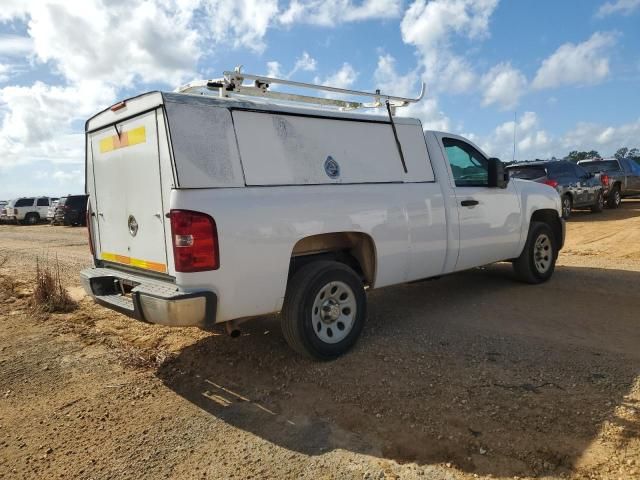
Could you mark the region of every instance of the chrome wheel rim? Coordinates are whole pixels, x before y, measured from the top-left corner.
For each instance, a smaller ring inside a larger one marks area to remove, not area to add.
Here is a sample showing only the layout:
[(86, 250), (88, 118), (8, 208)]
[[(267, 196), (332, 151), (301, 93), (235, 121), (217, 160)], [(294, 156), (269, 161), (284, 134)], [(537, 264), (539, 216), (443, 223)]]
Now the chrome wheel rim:
[(568, 217), (570, 215), (571, 209), (571, 203), (569, 199), (568, 198), (564, 198), (563, 201), (563, 208), (562, 206), (563, 211), (563, 215), (564, 217)]
[(354, 324), (357, 312), (357, 306), (355, 296), (353, 291), (346, 283), (339, 281), (334, 281), (327, 284), (319, 290), (315, 298), (312, 309), (312, 325), (315, 335), (322, 341), (326, 343), (333, 344), (337, 343), (345, 339), (352, 329)]
[(537, 238), (534, 245), (534, 263), (537, 271), (542, 274), (546, 273), (549, 269), (551, 265), (553, 256), (552, 244), (550, 239), (547, 234), (540, 234)]

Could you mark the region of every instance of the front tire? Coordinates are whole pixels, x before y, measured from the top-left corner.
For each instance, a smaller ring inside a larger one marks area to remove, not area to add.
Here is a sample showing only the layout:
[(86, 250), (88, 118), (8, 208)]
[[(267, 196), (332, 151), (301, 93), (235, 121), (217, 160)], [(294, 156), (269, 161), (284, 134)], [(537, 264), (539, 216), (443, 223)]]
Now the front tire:
[(366, 296), (362, 279), (349, 267), (336, 261), (317, 261), (306, 265), (296, 272), (289, 281), (281, 317), (281, 323), (283, 334), (287, 342), (296, 352), (309, 357), (322, 360), (331, 360), (347, 352), (356, 342), (363, 328), (366, 317)]
[(526, 283), (533, 284), (537, 284), (545, 282), (550, 279), (553, 274), (558, 253), (556, 246), (557, 242), (552, 230), (547, 223), (540, 222), (532, 222), (530, 226), (528, 238), (522, 253), (513, 263), (514, 270), (518, 279)]

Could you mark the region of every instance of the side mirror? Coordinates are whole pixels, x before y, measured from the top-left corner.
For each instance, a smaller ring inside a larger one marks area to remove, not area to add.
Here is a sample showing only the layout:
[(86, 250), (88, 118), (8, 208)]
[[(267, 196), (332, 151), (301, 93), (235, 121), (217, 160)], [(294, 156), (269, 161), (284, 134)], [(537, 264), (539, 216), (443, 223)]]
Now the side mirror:
[(501, 188), (503, 189), (507, 187), (509, 180), (509, 175), (505, 168), (503, 163), (497, 158), (488, 158), (488, 186), (491, 188)]

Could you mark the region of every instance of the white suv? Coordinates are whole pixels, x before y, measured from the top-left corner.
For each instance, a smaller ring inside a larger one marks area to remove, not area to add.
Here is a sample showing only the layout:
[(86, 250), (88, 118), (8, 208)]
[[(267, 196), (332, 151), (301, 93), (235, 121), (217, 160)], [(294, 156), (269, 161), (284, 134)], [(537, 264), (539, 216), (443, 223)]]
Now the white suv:
[(22, 197), (17, 199), (11, 200), (5, 208), (6, 220), (18, 223), (22, 222), (30, 225), (34, 225), (46, 218), (50, 204), (56, 199), (48, 197)]

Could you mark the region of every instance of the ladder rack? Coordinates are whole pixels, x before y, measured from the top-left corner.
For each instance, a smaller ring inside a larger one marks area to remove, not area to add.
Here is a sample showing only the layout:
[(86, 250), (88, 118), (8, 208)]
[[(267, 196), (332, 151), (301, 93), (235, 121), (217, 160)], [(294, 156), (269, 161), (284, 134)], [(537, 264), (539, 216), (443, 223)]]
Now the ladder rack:
[[(229, 97), (233, 95), (261, 97), (290, 102), (299, 102), (326, 106), (337, 107), (342, 110), (350, 110), (362, 108), (377, 108), (387, 105), (391, 113), (395, 115), (395, 109), (419, 102), (424, 96), (425, 85), (422, 83), (420, 94), (417, 98), (408, 98), (384, 94), (378, 90), (371, 92), (352, 90), (264, 76), (242, 73), (240, 65), (233, 71), (224, 71), (222, 79), (202, 80), (196, 80), (179, 87), (174, 92), (189, 94), (197, 93), (204, 94), (205, 90), (216, 91), (220, 97)], [(275, 91), (268, 89), (273, 84), (279, 84), (294, 87), (330, 92), (345, 95), (373, 98), (373, 101), (369, 103), (331, 98), (310, 96), (298, 94)], [(253, 84), (244, 84), (245, 80), (252, 80)]]

